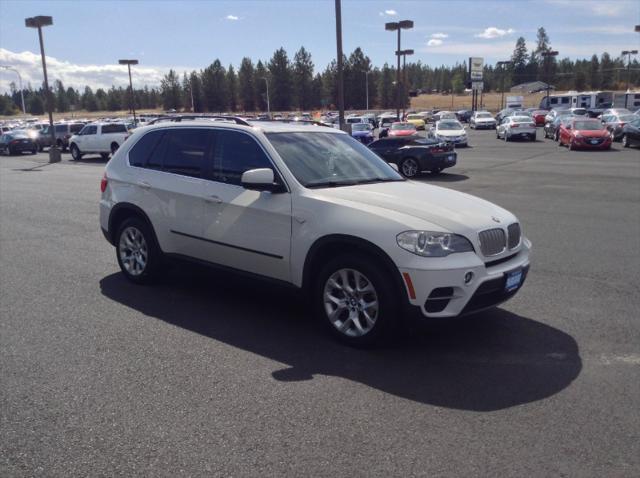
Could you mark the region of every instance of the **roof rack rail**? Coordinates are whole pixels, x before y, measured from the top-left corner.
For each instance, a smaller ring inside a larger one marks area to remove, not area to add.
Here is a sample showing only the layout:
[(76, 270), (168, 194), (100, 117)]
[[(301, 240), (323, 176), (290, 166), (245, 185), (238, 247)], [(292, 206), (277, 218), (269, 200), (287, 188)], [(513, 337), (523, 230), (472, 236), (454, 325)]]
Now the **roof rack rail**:
[(221, 119), (230, 121), (234, 121), (236, 124), (246, 126), (251, 126), (247, 121), (241, 118), (236, 116), (224, 115), (167, 115), (156, 118), (148, 123), (150, 125), (165, 121), (173, 122), (177, 122), (201, 119)]
[(263, 119), (249, 120), (255, 122), (271, 122), (294, 123), (298, 123), (311, 124), (317, 126), (333, 127), (330, 124), (315, 120), (297, 120), (282, 118), (284, 119)]

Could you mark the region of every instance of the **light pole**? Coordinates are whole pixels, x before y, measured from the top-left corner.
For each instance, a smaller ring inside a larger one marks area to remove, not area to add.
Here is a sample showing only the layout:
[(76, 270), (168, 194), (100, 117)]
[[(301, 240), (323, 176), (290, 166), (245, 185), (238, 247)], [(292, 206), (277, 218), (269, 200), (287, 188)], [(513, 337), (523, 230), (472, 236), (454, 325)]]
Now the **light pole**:
[(365, 73), (365, 82), (366, 102), (366, 109), (368, 113), (369, 107), (369, 100), (368, 81), (368, 75), (372, 72), (368, 70), (362, 70), (363, 73)]
[(26, 116), (26, 111), (24, 99), (22, 81), (21, 76), (18, 70), (9, 66), (0, 65), (0, 68), (11, 71), (15, 72), (17, 75), (19, 80), (19, 84), (23, 114), (24, 115)]
[(138, 59), (119, 59), (119, 64), (123, 65), (127, 65), (128, 69), (128, 73), (130, 82), (130, 108), (133, 113), (134, 125), (137, 125), (135, 107), (134, 96), (132, 84), (131, 65), (138, 65)]
[(336, 32), (337, 58), (337, 86), (338, 116), (339, 128), (341, 131), (345, 127), (344, 112), (344, 91), (343, 68), (342, 28), (341, 19), (341, 0), (335, 0)]
[(413, 49), (407, 49), (405, 50), (397, 51), (396, 54), (403, 57), (402, 85), (403, 101), (403, 119), (405, 114), (405, 105), (404, 100), (406, 97), (406, 60), (406, 56), (415, 54)]
[(622, 56), (627, 55), (627, 82), (625, 96), (625, 108), (627, 108), (628, 99), (630, 86), (630, 59), (631, 55), (636, 55), (638, 54), (638, 50), (624, 50), (626, 51), (622, 51)]
[(498, 61), (496, 65), (501, 68), (502, 72), (501, 73), (501, 105), (500, 110), (504, 109), (504, 85), (505, 67), (511, 65), (513, 61)]
[(400, 56), (397, 52), (401, 52), (401, 29), (410, 29), (414, 27), (414, 22), (410, 20), (404, 20), (399, 22), (390, 22), (385, 24), (385, 30), (390, 31), (397, 31), (397, 47), (396, 51), (397, 59), (396, 82), (396, 113), (398, 120), (400, 117)]
[[(541, 56), (545, 58), (552, 58), (556, 56), (558, 56), (558, 51), (547, 50), (547, 51), (542, 51)], [(549, 99), (550, 87), (551, 87), (550, 83), (549, 72), (547, 71), (546, 79), (547, 81), (547, 87), (546, 104), (548, 108), (549, 106)], [(547, 70), (549, 67), (549, 65), (547, 65)]]
[(53, 101), (51, 92), (49, 88), (46, 65), (45, 55), (43, 43), (42, 27), (52, 25), (53, 21), (51, 16), (37, 16), (24, 19), (27, 28), (37, 28), (38, 32), (43, 70), (45, 88), (46, 92), (47, 106), (49, 121), (51, 141), (51, 145), (49, 151), (49, 163), (61, 162), (61, 157), (60, 152), (57, 148), (53, 122)]
[(270, 110), (270, 104), (269, 91), (269, 87), (268, 78), (266, 77), (262, 77), (266, 84), (266, 92), (267, 108), (269, 117), (271, 117)]

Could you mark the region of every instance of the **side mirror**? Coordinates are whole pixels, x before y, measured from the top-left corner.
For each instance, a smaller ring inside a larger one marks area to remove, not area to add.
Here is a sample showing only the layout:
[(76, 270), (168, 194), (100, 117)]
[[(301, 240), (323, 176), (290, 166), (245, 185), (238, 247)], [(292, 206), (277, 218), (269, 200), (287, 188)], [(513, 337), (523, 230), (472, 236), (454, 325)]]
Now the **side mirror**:
[(274, 183), (274, 173), (272, 169), (268, 168), (259, 168), (245, 171), (241, 177), (241, 183), (244, 188), (250, 190), (263, 191), (267, 191), (275, 193), (280, 192), (284, 192), (284, 188), (281, 184)]

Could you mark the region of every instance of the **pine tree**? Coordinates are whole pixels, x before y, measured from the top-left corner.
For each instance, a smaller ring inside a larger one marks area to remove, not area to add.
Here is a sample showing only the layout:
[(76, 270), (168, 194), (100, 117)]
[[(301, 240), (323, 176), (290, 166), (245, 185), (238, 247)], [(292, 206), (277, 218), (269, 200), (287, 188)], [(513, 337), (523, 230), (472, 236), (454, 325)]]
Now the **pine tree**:
[(299, 109), (304, 110), (309, 109), (312, 104), (312, 88), (314, 68), (310, 53), (303, 47), (294, 55), (293, 72), (293, 81), (295, 93), (296, 104)]
[(233, 65), (230, 65), (227, 72), (227, 76), (226, 80), (228, 92), (228, 106), (230, 111), (234, 112), (237, 110), (238, 102), (238, 83), (237, 76), (234, 69)]
[(291, 66), (286, 52), (283, 47), (274, 52), (274, 54), (269, 63), (268, 67), (270, 75), (270, 91), (271, 109), (278, 111), (286, 111), (291, 109), (292, 103), (293, 87), (291, 70)]
[(594, 90), (600, 89), (601, 80), (600, 77), (600, 64), (597, 55), (593, 54), (591, 58), (589, 65), (589, 77), (588, 79), (590, 88)]
[(204, 102), (206, 110), (212, 112), (224, 112), (227, 108), (229, 102), (228, 97), (226, 77), (226, 71), (217, 58), (211, 65), (204, 70), (202, 77)]
[(267, 82), (270, 81), (269, 74), (263, 62), (259, 60), (256, 66), (255, 71), (254, 79), (255, 95), (255, 99), (257, 108), (261, 111), (267, 111)]
[(604, 52), (601, 57), (600, 66), (600, 71), (601, 83), (600, 87), (605, 90), (612, 89), (614, 86), (614, 63), (608, 53)]
[(244, 57), (241, 62), (241, 65), (238, 74), (239, 89), (238, 94), (241, 107), (244, 111), (254, 111), (256, 102), (255, 103), (256, 91), (255, 93), (254, 67), (250, 58)]
[(181, 97), (181, 88), (178, 76), (175, 71), (171, 69), (167, 75), (161, 80), (161, 91), (163, 107), (167, 110), (173, 109), (177, 110), (181, 108), (182, 104)]
[(524, 37), (518, 37), (515, 48), (511, 58), (512, 63), (511, 67), (513, 84), (519, 84), (526, 81), (527, 57), (527, 52), (526, 43)]

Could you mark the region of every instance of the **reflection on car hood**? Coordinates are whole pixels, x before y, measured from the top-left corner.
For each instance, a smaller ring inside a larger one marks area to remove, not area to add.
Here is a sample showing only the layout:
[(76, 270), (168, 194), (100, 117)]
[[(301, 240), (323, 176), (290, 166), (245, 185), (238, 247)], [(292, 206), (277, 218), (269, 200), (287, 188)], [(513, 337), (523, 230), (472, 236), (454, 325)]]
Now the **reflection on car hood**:
[(464, 129), (460, 129), (462, 130), (439, 130), (435, 133), (440, 136), (459, 136), (467, 133)]
[[(341, 203), (347, 206), (365, 209), (374, 214), (377, 208), (385, 210), (383, 214), (401, 222), (403, 214), (426, 222), (448, 231), (469, 236), (481, 230), (509, 224), (516, 221), (515, 216), (497, 205), (468, 194), (415, 181), (378, 183), (314, 190), (320, 199)], [(390, 215), (389, 211), (397, 212), (397, 215)], [(428, 223), (420, 227), (429, 227)]]

